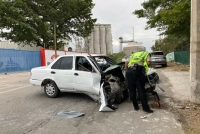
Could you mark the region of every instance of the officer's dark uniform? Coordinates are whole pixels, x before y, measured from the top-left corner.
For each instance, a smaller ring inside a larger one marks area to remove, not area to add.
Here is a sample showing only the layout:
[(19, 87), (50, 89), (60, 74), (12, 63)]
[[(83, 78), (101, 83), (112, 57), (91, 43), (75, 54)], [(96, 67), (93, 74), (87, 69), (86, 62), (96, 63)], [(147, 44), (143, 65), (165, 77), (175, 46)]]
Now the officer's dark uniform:
[(129, 91), (130, 97), (131, 100), (134, 106), (135, 111), (136, 110), (139, 110), (138, 101), (137, 103), (136, 94), (136, 89), (137, 89), (142, 105), (144, 111), (148, 113), (152, 113), (154, 111), (150, 109), (147, 102), (147, 99), (145, 91), (145, 73), (146, 75), (145, 67), (141, 65), (139, 65), (136, 63), (133, 65), (128, 67), (127, 71), (126, 72), (126, 77), (128, 84)]

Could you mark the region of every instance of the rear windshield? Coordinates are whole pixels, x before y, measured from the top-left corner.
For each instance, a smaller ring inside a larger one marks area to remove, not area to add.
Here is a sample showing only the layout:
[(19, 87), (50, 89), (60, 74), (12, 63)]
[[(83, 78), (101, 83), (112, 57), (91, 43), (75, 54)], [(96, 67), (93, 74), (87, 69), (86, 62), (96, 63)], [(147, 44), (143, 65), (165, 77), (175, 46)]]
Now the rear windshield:
[(150, 54), (152, 55), (164, 55), (163, 52), (154, 52), (152, 53)]

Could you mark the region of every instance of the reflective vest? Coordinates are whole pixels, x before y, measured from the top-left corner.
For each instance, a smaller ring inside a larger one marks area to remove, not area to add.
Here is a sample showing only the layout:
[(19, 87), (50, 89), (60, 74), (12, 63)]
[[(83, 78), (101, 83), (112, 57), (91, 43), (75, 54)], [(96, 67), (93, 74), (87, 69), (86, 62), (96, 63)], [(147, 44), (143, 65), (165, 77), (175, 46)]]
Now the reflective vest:
[(148, 69), (147, 59), (149, 54), (149, 53), (145, 51), (141, 51), (139, 52), (133, 53), (130, 57), (129, 63), (128, 66), (132, 65), (136, 63), (142, 62), (144, 67), (145, 67), (147, 73)]

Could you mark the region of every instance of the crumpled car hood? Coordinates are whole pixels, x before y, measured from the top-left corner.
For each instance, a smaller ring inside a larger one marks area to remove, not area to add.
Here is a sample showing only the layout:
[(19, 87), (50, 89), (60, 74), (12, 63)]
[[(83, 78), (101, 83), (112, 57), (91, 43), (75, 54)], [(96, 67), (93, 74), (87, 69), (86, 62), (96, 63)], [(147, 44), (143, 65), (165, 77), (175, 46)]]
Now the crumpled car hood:
[(125, 80), (124, 76), (122, 72), (121, 67), (120, 65), (113, 65), (109, 67), (104, 71), (102, 72), (105, 74), (109, 74), (110, 73), (114, 75), (115, 76), (119, 76), (120, 80), (123, 81)]
[(104, 71), (103, 72), (103, 73), (107, 74), (106, 73), (119, 67), (121, 66), (118, 65), (113, 65), (109, 67)]

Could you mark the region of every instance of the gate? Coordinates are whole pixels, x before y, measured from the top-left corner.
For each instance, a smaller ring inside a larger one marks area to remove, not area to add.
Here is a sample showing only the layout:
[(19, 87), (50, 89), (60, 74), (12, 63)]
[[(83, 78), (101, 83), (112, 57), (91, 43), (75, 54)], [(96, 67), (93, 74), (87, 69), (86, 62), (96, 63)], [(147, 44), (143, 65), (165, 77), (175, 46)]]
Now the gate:
[(0, 73), (14, 72), (27, 71), (31, 70), (32, 68), (41, 66), (41, 62), (40, 53), (39, 51), (28, 51), (24, 50), (6, 49), (0, 49)]
[(184, 64), (190, 64), (190, 52), (188, 51), (175, 51), (174, 54), (175, 62), (178, 62)]

